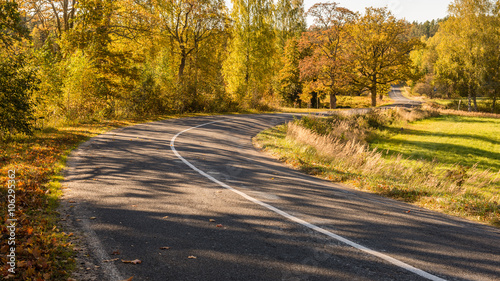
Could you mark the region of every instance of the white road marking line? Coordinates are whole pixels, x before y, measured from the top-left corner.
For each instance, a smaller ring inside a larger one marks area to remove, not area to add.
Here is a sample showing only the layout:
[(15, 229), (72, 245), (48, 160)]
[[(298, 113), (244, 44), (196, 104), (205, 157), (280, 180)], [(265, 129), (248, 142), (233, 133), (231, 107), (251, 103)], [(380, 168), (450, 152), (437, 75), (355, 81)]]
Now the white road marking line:
[(183, 130), (174, 136), (171, 140), (170, 147), (174, 154), (188, 166), (203, 176), (215, 183), (233, 192), (254, 203), (264, 207), (292, 221), (316, 231), (324, 234), (334, 239), (371, 255), (375, 256), (401, 268), (433, 281), (446, 281), (446, 280), (414, 267), (390, 256), (368, 248), (322, 228), (296, 217), (273, 206), (258, 200), (218, 180), (199, 169), (180, 155), (175, 148), (175, 141), (177, 137), (186, 132), (194, 129), (215, 123), (222, 122), (228, 120), (220, 120), (206, 123)]

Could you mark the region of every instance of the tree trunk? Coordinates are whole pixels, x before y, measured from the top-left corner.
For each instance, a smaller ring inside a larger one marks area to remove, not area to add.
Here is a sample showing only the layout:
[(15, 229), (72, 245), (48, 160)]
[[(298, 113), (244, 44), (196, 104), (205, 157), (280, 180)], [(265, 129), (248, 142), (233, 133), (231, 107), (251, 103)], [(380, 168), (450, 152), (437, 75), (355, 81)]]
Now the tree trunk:
[(370, 89), (371, 93), (372, 106), (375, 107), (376, 107), (377, 103), (377, 85), (376, 80), (377, 82), (376, 76), (373, 76), (372, 79), (372, 84)]
[(186, 53), (184, 49), (182, 49), (181, 52), (181, 60), (178, 73), (178, 78), (179, 82), (182, 81), (182, 78), (186, 62)]
[(471, 97), (473, 98), (474, 110), (476, 113), (478, 110), (476, 98), (476, 95), (475, 94)]
[(468, 99), (468, 111), (471, 112), (472, 110), (471, 97), (471, 93), (470, 88), (469, 86)]
[(310, 105), (311, 103), (311, 108), (317, 108), (318, 106), (318, 94), (316, 92), (312, 92), (311, 94)]
[(330, 109), (336, 109), (337, 105), (337, 98), (335, 93), (331, 93), (333, 94), (330, 94)]
[(498, 92), (495, 88), (495, 91), (492, 97), (492, 101), (491, 110), (492, 113), (495, 113), (496, 101)]
[(198, 48), (196, 48), (195, 55), (194, 67), (195, 69), (195, 77), (193, 95), (193, 99), (196, 103), (197, 106), (199, 102), (198, 97), (198, 81), (199, 77), (198, 72), (199, 72), (198, 63)]
[(377, 103), (377, 89), (376, 85), (375, 85), (371, 87), (370, 92), (371, 90), (371, 95), (372, 107), (376, 107)]

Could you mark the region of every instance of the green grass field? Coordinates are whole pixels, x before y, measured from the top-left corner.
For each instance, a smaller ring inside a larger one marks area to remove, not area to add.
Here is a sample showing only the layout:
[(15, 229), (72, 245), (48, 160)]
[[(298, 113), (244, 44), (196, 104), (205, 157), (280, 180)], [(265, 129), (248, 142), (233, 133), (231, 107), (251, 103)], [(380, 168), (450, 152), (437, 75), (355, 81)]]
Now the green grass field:
[(410, 124), (403, 130), (393, 130), (399, 132), (392, 137), (381, 139), (379, 138), (372, 142), (371, 147), (387, 151), (391, 154), (402, 154), (405, 158), (431, 160), (435, 160), (443, 164), (451, 165), (458, 164), (470, 167), (477, 163), (479, 169), (485, 170), (488, 169), (495, 172), (500, 170), (500, 119), (491, 118), (469, 117), (448, 115), (419, 121)]

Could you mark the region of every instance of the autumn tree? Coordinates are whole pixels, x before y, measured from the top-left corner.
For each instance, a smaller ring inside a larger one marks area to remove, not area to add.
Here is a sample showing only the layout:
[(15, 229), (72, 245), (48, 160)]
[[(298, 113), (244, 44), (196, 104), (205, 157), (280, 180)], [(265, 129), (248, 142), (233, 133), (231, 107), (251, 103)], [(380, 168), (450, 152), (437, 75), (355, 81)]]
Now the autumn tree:
[(500, 26), (500, 2), (497, 2), (492, 11), (492, 15), (485, 19), (488, 21), (486, 25), (485, 30), (488, 36), (484, 37), (485, 41), (485, 70), (483, 78), (483, 85), (486, 95), (491, 98), (491, 111), (494, 112), (496, 108), (497, 101), (500, 96), (500, 68), (498, 67), (500, 64), (500, 48), (497, 47), (500, 46), (500, 29), (497, 27)]
[(52, 39), (61, 39), (65, 32), (71, 30), (74, 26), (78, 2), (77, 0), (21, 0), (23, 1), (18, 1), (24, 17), (33, 30), (34, 43), (39, 47), (44, 44), (48, 40), (52, 40), (53, 47), (59, 51), (58, 42)]
[(179, 51), (180, 60), (178, 70), (178, 76), (181, 82), (188, 57), (196, 52), (201, 42), (214, 35), (224, 30), (225, 22), (226, 18), (224, 1), (220, 0), (175, 0), (173, 1), (156, 1), (156, 9), (158, 12), (161, 26), (165, 33), (175, 44), (175, 48)]
[(367, 8), (364, 16), (360, 17), (353, 26), (351, 33), (352, 36), (350, 49), (352, 53), (352, 68), (356, 74), (354, 79), (355, 83), (368, 89), (371, 93), (372, 106), (376, 106), (377, 102), (377, 95), (380, 91), (380, 86), (386, 86), (399, 81), (408, 79), (411, 75), (411, 70), (412, 62), (409, 56), (410, 52), (421, 46), (421, 42), (415, 38), (408, 38), (407, 33), (410, 25), (405, 21), (396, 19), (386, 8)]
[(495, 93), (498, 67), (492, 67), (497, 64), (499, 55), (498, 47), (500, 43), (498, 35), (498, 13), (495, 2), (488, 0), (455, 0), (449, 7), (450, 15), (449, 19), (443, 23), (437, 35), (441, 40), (437, 47), (438, 57), (436, 64), (436, 75), (450, 84), (460, 95), (468, 97), (468, 110), (478, 111), (476, 99), (477, 93), (487, 85), (493, 86), (491, 93)]
[(286, 105), (300, 106), (301, 102), (300, 96), (302, 92), (302, 83), (300, 79), (300, 71), (299, 67), (301, 58), (302, 58), (301, 53), (299, 49), (299, 39), (292, 37), (287, 41), (282, 58), (282, 64), (283, 66), (279, 72), (278, 77), (278, 92), (281, 96), (283, 100)]
[(229, 53), (223, 69), (228, 93), (237, 101), (246, 106), (256, 106), (261, 100), (263, 96), (271, 90), (272, 81), (275, 68), (275, 53), (276, 55), (275, 33), (273, 19), (273, 2), (269, 0), (232, 0), (233, 7), (231, 17), (233, 23), (231, 31), (231, 41), (228, 49)]
[(313, 5), (307, 13), (314, 18), (314, 25), (302, 36), (301, 43), (302, 50), (309, 49), (309, 54), (300, 61), (300, 67), (301, 77), (305, 84), (305, 89), (309, 92), (323, 93), (330, 95), (330, 108), (336, 108), (336, 96), (350, 81), (350, 77), (349, 72), (346, 67), (350, 54), (349, 48), (347, 46), (350, 36), (348, 32), (348, 26), (356, 19), (356, 14), (345, 8), (339, 7), (337, 3), (321, 3)]
[(304, 9), (303, 0), (279, 0), (276, 5), (275, 14), (275, 27), (278, 33), (278, 41), (281, 49), (284, 49), (285, 45), (286, 45), (288, 40), (292, 38), (296, 38), (301, 36), (302, 32), (306, 30), (306, 23)]
[(276, 91), (281, 97), (285, 105), (300, 105), (301, 102), (299, 96), (302, 92), (302, 83), (300, 79), (299, 63), (301, 56), (298, 46), (298, 40), (306, 28), (305, 14), (303, 4), (303, 0), (279, 0), (276, 5), (275, 14), (275, 27), (277, 34), (277, 49), (275, 55), (275, 68), (277, 72), (275, 83)]

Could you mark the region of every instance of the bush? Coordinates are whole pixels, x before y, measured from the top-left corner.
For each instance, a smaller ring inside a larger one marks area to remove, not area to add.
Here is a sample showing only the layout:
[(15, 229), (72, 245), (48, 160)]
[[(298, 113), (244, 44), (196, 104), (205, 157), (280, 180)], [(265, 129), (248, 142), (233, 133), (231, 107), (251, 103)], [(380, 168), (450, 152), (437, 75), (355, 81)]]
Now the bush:
[(33, 112), (31, 99), (32, 91), (36, 88), (38, 81), (32, 70), (28, 69), (25, 65), (25, 60), (23, 56), (19, 55), (11, 58), (0, 57), (0, 134), (4, 137), (11, 134), (22, 133), (31, 134), (32, 130)]

